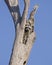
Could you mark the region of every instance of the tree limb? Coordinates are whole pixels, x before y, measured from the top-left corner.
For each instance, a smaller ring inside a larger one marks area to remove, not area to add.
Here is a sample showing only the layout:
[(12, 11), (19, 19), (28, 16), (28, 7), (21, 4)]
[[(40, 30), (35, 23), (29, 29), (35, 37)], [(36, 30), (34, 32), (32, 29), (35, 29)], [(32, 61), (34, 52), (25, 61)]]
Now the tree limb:
[(23, 30), (26, 23), (26, 20), (28, 12), (28, 11), (30, 0), (24, 0), (24, 10), (22, 15), (22, 19), (21, 26)]
[[(14, 42), (12, 50), (12, 53), (10, 59), (9, 65), (26, 65), (27, 64), (27, 60), (30, 53), (30, 51), (32, 47), (34, 41), (36, 37), (35, 35), (34, 28), (34, 15), (36, 12), (38, 8), (38, 7), (36, 4), (35, 6), (31, 13), (30, 12), (30, 16), (28, 20), (26, 19), (27, 17), (28, 11), (30, 0), (24, 0), (24, 10), (22, 16), (22, 21), (21, 18), (19, 9), (18, 0), (5, 0), (6, 3), (8, 7), (13, 18), (15, 24), (17, 24), (17, 22), (20, 23), (21, 21), (20, 27), (18, 23), (18, 25), (16, 25), (15, 32), (16, 33)], [(21, 29), (22, 29), (22, 30), (21, 31)]]
[(13, 19), (15, 24), (18, 22), (19, 22), (20, 17), (21, 17), (19, 8), (18, 1), (19, 0), (5, 0), (6, 3), (9, 9)]

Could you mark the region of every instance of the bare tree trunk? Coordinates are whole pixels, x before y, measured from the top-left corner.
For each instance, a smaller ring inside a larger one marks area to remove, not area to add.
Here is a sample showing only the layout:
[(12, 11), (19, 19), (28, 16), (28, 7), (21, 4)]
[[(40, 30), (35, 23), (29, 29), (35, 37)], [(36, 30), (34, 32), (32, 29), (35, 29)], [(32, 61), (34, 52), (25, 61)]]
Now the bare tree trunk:
[(29, 17), (29, 18), (27, 21), (26, 18), (28, 13), (29, 3), (30, 5), (30, 0), (24, 0), (24, 10), (21, 18), (18, 2), (18, 0), (5, 0), (6, 3), (9, 9), (12, 16), (14, 22), (16, 35), (15, 34), (15, 39), (13, 47), (12, 52), (10, 59), (9, 65), (26, 65), (28, 58), (28, 57), (30, 53), (30, 51), (33, 45), (35, 38), (36, 38), (34, 30), (34, 14), (36, 13), (38, 6), (39, 5), (35, 5), (35, 6)]

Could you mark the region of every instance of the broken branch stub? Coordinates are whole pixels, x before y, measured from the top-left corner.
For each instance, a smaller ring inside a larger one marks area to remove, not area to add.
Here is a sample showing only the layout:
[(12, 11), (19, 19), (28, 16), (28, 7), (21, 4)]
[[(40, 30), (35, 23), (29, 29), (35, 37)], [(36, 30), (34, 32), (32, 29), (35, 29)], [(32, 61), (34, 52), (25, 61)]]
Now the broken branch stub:
[[(13, 43), (12, 53), (10, 59), (9, 65), (26, 65), (27, 63), (28, 58), (32, 47), (35, 39), (36, 38), (34, 30), (34, 15), (36, 12), (38, 7), (36, 4), (35, 6), (32, 12), (31, 12), (28, 20), (26, 19), (28, 12), (28, 11), (30, 0), (24, 0), (24, 10), (22, 16), (23, 17), (21, 17), (19, 9), (18, 0), (5, 0), (6, 3), (8, 7), (13, 18), (13, 20), (15, 24), (16, 27), (15, 28), (16, 31), (14, 32), (16, 32), (14, 44)], [(20, 24), (20, 22), (21, 22), (21, 23)]]

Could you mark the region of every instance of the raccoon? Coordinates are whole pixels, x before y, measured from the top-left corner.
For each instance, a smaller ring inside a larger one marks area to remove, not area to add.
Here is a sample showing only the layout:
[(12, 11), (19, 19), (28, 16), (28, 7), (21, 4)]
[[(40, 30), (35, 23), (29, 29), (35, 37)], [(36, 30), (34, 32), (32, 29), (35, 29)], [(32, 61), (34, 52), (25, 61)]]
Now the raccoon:
[(26, 25), (25, 26), (23, 39), (23, 44), (26, 44), (29, 36), (34, 30), (34, 20), (29, 19), (29, 20), (26, 21)]

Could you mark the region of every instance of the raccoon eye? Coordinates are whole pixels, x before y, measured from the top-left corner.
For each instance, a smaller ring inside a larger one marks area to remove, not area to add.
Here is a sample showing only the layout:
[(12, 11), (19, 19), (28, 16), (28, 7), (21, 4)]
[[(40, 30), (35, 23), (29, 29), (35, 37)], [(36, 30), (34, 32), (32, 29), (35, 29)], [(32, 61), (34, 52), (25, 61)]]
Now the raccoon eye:
[(32, 26), (32, 33), (34, 30), (34, 26)]
[(29, 32), (29, 28), (27, 27), (25, 27), (25, 32)]
[(32, 29), (34, 29), (34, 26), (32, 26)]

